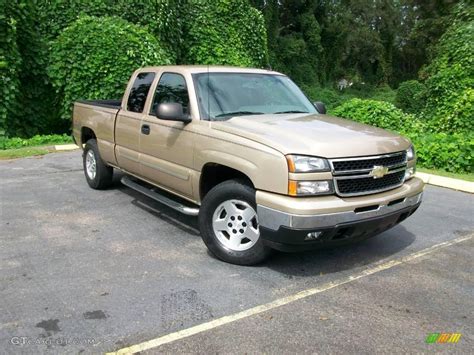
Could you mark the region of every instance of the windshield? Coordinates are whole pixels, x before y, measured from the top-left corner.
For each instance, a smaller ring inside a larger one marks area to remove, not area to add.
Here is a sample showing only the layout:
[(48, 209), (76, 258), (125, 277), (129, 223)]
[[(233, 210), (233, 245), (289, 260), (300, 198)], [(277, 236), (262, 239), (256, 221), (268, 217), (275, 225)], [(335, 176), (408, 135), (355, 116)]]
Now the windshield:
[(226, 120), (239, 115), (277, 114), (281, 113), (317, 113), (316, 109), (296, 85), (287, 76), (268, 74), (236, 73), (201, 73), (193, 75), (201, 117), (207, 120)]

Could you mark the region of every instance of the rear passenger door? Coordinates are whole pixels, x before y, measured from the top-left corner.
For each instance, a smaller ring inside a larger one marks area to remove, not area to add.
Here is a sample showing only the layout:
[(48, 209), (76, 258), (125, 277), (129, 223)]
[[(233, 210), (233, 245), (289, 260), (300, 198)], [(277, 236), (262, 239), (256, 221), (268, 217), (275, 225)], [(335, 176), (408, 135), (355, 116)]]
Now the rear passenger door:
[(141, 130), (141, 122), (144, 115), (145, 104), (152, 84), (156, 75), (154, 72), (141, 72), (135, 74), (130, 81), (127, 91), (129, 93), (128, 97), (124, 98), (122, 104), (122, 108), (117, 117), (116, 122), (115, 132), (116, 154), (118, 166), (127, 171), (141, 176), (139, 162)]
[(171, 72), (162, 72), (153, 94), (153, 99), (149, 110), (143, 118), (142, 125), (147, 126), (148, 134), (142, 133), (140, 141), (140, 148), (141, 154), (140, 159), (142, 175), (148, 180), (164, 188), (186, 197), (192, 197), (191, 170), (193, 166), (193, 137), (192, 128), (193, 122), (186, 124), (181, 122), (161, 120), (156, 114), (156, 108), (161, 103), (180, 103), (183, 107), (185, 113), (190, 114), (190, 109), (187, 83), (183, 75)]

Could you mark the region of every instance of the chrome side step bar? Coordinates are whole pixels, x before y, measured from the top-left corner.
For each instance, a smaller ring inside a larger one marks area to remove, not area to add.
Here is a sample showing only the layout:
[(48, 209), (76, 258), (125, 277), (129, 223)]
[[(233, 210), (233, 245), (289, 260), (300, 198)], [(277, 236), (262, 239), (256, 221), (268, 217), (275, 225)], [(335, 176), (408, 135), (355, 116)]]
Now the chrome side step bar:
[(192, 216), (197, 216), (199, 213), (199, 207), (192, 207), (184, 205), (161, 194), (145, 187), (131, 180), (127, 175), (121, 178), (121, 183), (130, 188), (145, 195), (150, 198), (167, 206), (181, 213)]

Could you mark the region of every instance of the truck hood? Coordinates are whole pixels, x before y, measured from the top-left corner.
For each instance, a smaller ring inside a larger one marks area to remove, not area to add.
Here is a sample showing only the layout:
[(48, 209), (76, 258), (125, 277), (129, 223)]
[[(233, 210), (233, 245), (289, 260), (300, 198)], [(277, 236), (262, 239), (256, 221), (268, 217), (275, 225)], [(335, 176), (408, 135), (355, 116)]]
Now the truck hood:
[(312, 114), (271, 114), (267, 115), (237, 116), (226, 121), (212, 122), (211, 128), (246, 138), (263, 144), (273, 148), (284, 154), (300, 154), (330, 158), (364, 156), (390, 153), (409, 149), (410, 142), (405, 138), (393, 133), (371, 126), (344, 119), (326, 115)]

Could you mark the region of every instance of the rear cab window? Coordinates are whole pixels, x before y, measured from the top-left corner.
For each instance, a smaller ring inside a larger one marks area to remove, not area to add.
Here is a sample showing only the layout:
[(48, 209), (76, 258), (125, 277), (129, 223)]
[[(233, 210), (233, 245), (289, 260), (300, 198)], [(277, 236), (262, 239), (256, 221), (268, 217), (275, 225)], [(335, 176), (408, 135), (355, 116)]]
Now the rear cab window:
[(131, 88), (127, 102), (127, 111), (139, 113), (143, 112), (148, 93), (155, 77), (155, 73), (151, 72), (146, 72), (142, 73), (139, 73), (135, 79)]

